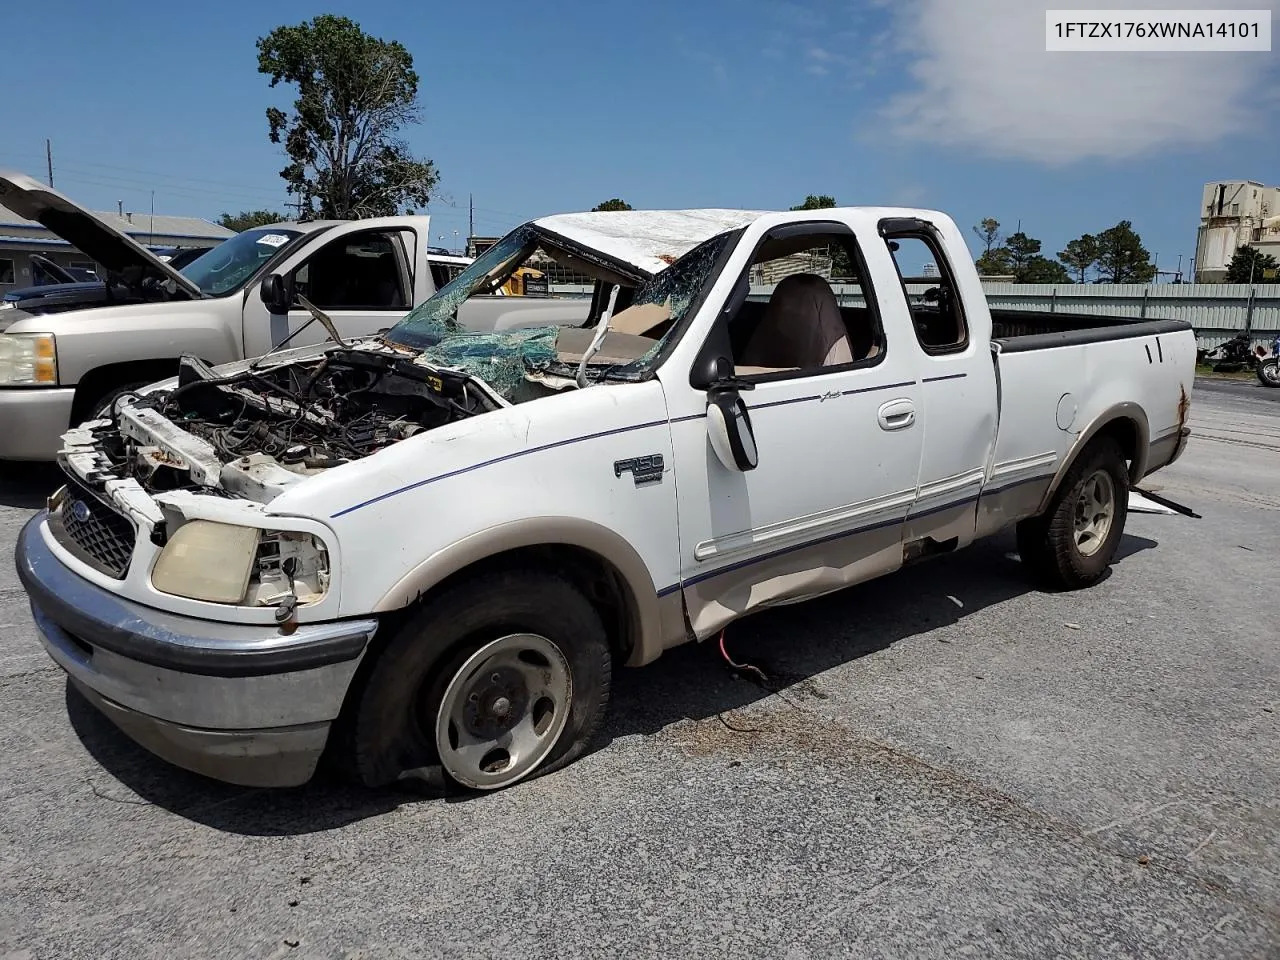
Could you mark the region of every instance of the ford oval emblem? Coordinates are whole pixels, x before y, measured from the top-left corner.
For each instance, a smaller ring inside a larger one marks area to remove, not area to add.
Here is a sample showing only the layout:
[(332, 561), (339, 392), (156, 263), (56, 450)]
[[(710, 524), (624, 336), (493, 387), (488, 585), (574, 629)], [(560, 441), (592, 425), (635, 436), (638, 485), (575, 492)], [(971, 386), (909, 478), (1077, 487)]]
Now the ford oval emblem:
[(70, 504), (71, 515), (76, 520), (82, 523), (86, 522), (90, 519), (91, 513), (87, 504), (77, 499)]

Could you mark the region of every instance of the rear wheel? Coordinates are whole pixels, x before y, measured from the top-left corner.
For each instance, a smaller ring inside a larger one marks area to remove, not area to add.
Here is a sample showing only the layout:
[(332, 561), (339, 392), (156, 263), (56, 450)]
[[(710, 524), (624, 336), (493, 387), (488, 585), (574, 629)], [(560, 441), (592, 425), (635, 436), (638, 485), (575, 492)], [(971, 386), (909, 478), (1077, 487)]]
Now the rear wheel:
[(1090, 586), (1102, 579), (1114, 558), (1127, 517), (1128, 495), (1128, 475), (1126, 463), (1119, 445), (1111, 438), (1102, 438), (1092, 442), (1072, 466), (1043, 514), (1020, 522), (1017, 527), (1018, 552), (1034, 579), (1049, 587), (1075, 589)]
[(1256, 373), (1259, 380), (1264, 386), (1275, 388), (1280, 386), (1280, 358), (1274, 357), (1259, 363), (1256, 369)]
[(554, 574), (510, 569), (461, 583), (427, 604), (392, 640), (376, 661), (351, 719), (350, 762), (360, 782), (375, 787), (406, 778), (455, 784), (474, 790), (496, 790), (567, 765), (584, 753), (605, 715), (610, 689), (612, 656), (605, 630), (593, 606), (575, 587)]

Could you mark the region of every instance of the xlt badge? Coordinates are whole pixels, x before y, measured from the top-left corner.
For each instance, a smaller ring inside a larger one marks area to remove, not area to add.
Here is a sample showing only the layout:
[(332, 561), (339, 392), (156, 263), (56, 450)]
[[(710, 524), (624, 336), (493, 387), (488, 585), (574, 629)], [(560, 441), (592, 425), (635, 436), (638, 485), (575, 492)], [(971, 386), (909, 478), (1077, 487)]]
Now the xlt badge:
[(657, 482), (661, 482), (664, 471), (664, 457), (660, 454), (653, 454), (614, 462), (615, 477), (620, 477), (625, 472), (631, 472), (636, 486)]

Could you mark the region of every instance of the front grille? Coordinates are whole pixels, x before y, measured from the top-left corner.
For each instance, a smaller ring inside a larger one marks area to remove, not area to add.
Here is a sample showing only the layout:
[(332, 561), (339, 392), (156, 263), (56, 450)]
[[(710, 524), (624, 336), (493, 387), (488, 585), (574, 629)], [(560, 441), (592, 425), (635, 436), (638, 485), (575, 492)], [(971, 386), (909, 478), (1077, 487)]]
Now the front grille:
[(129, 567), (137, 532), (132, 523), (107, 502), (76, 479), (68, 476), (67, 488), (61, 507), (50, 519), (50, 527), (57, 539), (73, 554), (96, 569), (116, 579), (123, 579)]

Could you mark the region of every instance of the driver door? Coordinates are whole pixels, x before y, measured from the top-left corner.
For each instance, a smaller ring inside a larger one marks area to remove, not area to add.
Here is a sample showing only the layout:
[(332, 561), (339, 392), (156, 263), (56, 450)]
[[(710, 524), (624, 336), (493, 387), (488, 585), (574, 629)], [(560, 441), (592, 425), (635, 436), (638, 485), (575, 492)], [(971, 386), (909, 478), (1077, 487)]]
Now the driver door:
[[(345, 340), (374, 334), (397, 323), (411, 308), (414, 283), (410, 267), (418, 239), (412, 227), (358, 230), (330, 237), (318, 249), (305, 253), (303, 261), (285, 265), (281, 272), (286, 277), (286, 288), (304, 297), (328, 314)], [(246, 358), (263, 355), (294, 333), (289, 347), (323, 343), (329, 337), (321, 323), (311, 323), (311, 314), (296, 303), (287, 313), (267, 307), (255, 289), (245, 301), (244, 334)]]
[[(843, 224), (792, 224), (784, 243), (767, 234), (756, 249), (748, 274), (774, 291), (767, 297), (721, 311), (716, 325), (726, 324), (738, 384), (734, 390), (747, 407), (757, 466), (748, 470), (728, 468), (714, 449), (707, 414), (709, 391), (691, 386), (690, 371), (660, 371), (669, 402), (679, 504), (681, 586), (692, 630), (702, 640), (750, 610), (816, 596), (897, 568), (902, 562), (903, 521), (915, 496), (924, 431), (915, 414), (920, 402), (915, 353), (900, 337), (886, 337), (870, 282), (852, 234)], [(849, 296), (841, 307), (830, 288), (830, 248), (840, 245), (857, 276), (843, 279), (862, 286), (861, 307)], [(704, 350), (723, 355), (713, 331)], [(797, 225), (814, 231), (810, 238), (795, 235)], [(784, 256), (770, 256), (770, 249), (796, 250)]]

